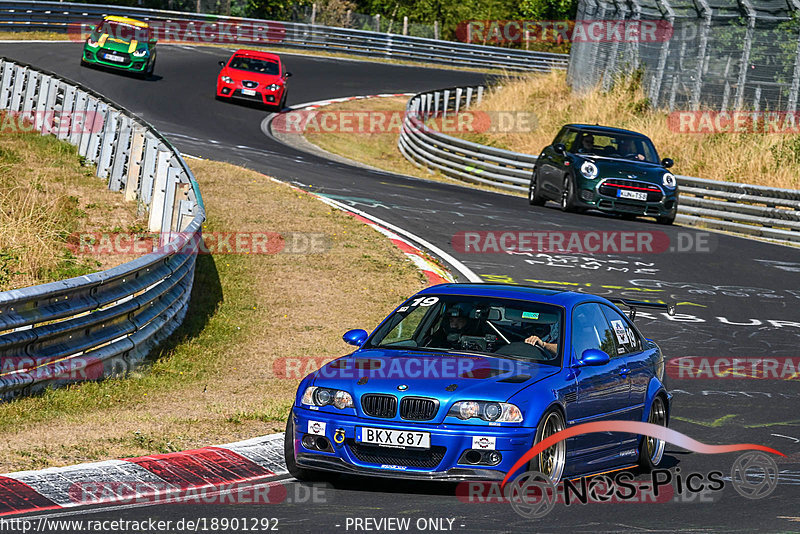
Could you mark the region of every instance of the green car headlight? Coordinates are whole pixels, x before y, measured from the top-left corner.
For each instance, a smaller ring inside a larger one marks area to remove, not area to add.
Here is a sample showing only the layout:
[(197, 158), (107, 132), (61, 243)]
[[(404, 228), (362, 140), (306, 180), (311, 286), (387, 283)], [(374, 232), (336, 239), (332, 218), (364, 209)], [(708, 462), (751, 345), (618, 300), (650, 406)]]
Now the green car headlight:
[(597, 177), (599, 172), (597, 166), (593, 163), (589, 161), (585, 161), (580, 167), (581, 173), (585, 178), (589, 179), (593, 179)]
[(149, 52), (148, 49), (144, 48), (142, 49), (138, 49), (136, 50), (131, 54), (135, 57), (143, 57), (147, 56)]
[(91, 38), (88, 38), (86, 42), (87, 46), (94, 48), (98, 47), (99, 45), (99, 41), (94, 40), (90, 37)]

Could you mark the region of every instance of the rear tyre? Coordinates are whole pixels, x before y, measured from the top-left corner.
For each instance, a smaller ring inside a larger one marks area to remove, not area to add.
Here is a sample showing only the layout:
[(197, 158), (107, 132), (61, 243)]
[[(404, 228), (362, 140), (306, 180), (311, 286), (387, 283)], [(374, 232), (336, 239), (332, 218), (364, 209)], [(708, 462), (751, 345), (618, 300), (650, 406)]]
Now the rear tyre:
[(560, 203), (561, 210), (565, 212), (572, 212), (576, 211), (574, 196), (574, 187), (570, 176), (566, 175), (563, 182)]
[[(560, 481), (564, 471), (566, 463), (566, 441), (562, 440), (542, 452), (529, 463), (529, 470), (539, 472), (549, 479), (552, 484), (556, 485)], [(565, 422), (561, 412), (556, 409), (550, 409), (542, 418), (537, 429), (534, 444), (538, 443), (558, 432), (565, 429)]]
[[(666, 442), (661, 440), (643, 435), (640, 450), (638, 464), (644, 472), (648, 473), (659, 466), (663, 458)], [(649, 411), (648, 420), (649, 423), (667, 427), (667, 411), (665, 402), (662, 396), (659, 395), (654, 398)]]
[(529, 184), (528, 200), (530, 205), (541, 206), (545, 205), (545, 199), (541, 195), (538, 177), (538, 170), (534, 170), (531, 179), (530, 186)]

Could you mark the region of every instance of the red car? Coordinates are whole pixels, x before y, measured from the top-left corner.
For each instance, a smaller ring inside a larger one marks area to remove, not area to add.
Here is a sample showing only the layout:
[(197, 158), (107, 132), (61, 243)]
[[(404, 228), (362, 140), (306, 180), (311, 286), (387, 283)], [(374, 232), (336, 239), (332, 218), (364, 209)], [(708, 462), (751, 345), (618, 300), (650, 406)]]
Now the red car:
[(218, 63), (223, 67), (218, 76), (216, 92), (216, 99), (240, 99), (264, 104), (278, 110), (284, 107), (287, 94), (287, 79), (292, 74), (286, 71), (278, 55), (270, 53), (244, 49), (240, 49), (235, 52), (227, 62), (222, 61)]

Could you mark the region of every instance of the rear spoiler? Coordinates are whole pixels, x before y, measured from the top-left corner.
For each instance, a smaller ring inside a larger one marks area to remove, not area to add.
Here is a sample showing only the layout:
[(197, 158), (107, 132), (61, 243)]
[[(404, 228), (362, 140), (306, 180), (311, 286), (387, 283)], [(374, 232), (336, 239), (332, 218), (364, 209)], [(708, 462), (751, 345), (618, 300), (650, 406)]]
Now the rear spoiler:
[(665, 310), (671, 316), (675, 315), (675, 304), (656, 303), (622, 298), (610, 298), (608, 300), (618, 306), (624, 306), (630, 309), (629, 316), (632, 321), (635, 320), (636, 314), (638, 308), (656, 309)]

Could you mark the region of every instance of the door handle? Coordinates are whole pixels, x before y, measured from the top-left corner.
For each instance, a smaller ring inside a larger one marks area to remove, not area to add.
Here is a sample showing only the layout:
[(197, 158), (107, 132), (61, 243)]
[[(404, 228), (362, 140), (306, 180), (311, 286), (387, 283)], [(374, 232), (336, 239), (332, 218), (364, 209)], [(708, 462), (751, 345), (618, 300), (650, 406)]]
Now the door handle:
[(626, 376), (630, 373), (630, 369), (628, 367), (624, 367), (619, 371), (619, 375), (622, 376)]

